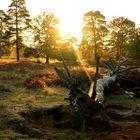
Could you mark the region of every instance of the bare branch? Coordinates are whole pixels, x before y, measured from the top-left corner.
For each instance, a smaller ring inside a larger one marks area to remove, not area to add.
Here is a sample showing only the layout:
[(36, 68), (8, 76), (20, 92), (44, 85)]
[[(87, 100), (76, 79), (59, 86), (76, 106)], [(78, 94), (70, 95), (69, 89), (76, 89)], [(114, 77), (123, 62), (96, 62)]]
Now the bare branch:
[(56, 68), (54, 68), (58, 75), (65, 80), (68, 81), (69, 84), (72, 84), (73, 83), (72, 79), (67, 76), (64, 72), (59, 69), (55, 67)]
[(107, 69), (112, 70), (112, 66), (109, 66), (111, 65), (106, 62), (103, 62), (107, 68)]
[(123, 61), (122, 63), (118, 64), (118, 63), (114, 61), (116, 63), (116, 67), (114, 72), (111, 74), (113, 75), (117, 73), (119, 73), (119, 72), (121, 69), (121, 67), (127, 60)]
[(111, 59), (109, 61), (112, 67), (113, 72), (116, 70), (117, 66), (117, 62)]
[(66, 64), (62, 55), (61, 56), (63, 64), (68, 76), (69, 76), (70, 79), (72, 79), (72, 77), (68, 68), (66, 65)]
[(96, 89), (98, 76), (99, 68), (99, 63), (100, 57), (97, 57), (96, 64), (96, 71), (94, 79), (94, 83), (93, 92), (91, 98), (94, 99), (95, 99), (96, 93)]
[(118, 78), (126, 81), (131, 82), (137, 85), (138, 86), (140, 86), (140, 84), (137, 82), (131, 79), (126, 76), (122, 75), (118, 75)]
[(135, 67), (130, 67), (125, 69), (121, 71), (118, 72), (120, 73), (123, 74), (121, 73), (126, 73), (134, 69), (140, 68), (140, 66), (133, 66)]

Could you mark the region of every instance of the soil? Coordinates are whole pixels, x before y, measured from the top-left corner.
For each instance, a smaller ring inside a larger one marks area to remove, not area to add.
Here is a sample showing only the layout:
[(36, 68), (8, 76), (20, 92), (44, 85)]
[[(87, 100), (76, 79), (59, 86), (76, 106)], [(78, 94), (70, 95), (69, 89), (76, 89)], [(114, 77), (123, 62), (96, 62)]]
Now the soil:
[[(106, 108), (105, 110), (107, 114), (109, 119), (109, 123), (104, 120), (100, 115), (95, 115), (90, 123), (92, 127), (87, 131), (83, 130), (82, 127), (82, 121), (80, 120), (80, 116), (77, 116), (78, 111), (74, 111), (73, 107), (69, 106), (63, 106), (63, 105), (52, 107), (54, 108), (33, 108), (29, 110), (23, 111), (19, 113), (24, 119), (24, 121), (16, 123), (16, 126), (13, 127), (22, 134), (26, 134), (32, 137), (42, 139), (49, 140), (72, 139), (76, 140), (77, 138), (83, 140), (93, 140), (91, 139), (100, 140), (136, 140), (140, 139), (140, 106), (138, 105), (125, 105), (120, 103), (118, 104), (114, 103), (116, 104), (109, 104)], [(62, 135), (62, 131), (63, 133), (65, 132), (66, 133)]]

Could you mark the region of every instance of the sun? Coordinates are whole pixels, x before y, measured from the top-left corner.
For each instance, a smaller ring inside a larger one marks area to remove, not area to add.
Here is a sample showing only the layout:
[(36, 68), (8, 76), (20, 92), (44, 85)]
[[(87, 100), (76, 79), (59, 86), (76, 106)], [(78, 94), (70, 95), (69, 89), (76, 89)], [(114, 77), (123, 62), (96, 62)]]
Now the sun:
[(53, 8), (55, 9), (54, 12), (56, 13), (60, 20), (60, 29), (62, 33), (62, 34), (66, 35), (64, 34), (70, 34), (75, 37), (76, 37), (79, 42), (81, 40), (82, 22), (83, 14), (84, 12), (82, 8), (80, 8), (80, 0), (63, 0), (59, 1), (56, 5), (57, 6)]
[[(63, 35), (67, 34), (71, 34), (72, 36), (76, 37), (79, 42), (80, 42), (81, 38), (82, 22), (83, 14), (85, 13), (85, 9), (87, 9), (87, 4), (90, 2), (86, 2), (91, 0), (51, 0), (53, 1), (47, 0), (40, 0), (40, 2), (32, 0), (26, 0), (28, 1), (27, 5), (29, 9), (31, 9), (33, 15), (37, 15), (35, 14), (38, 13), (40, 7), (42, 10), (40, 11), (47, 11), (51, 12), (55, 15), (60, 19), (60, 30)], [(34, 6), (32, 6), (32, 3), (34, 3)], [(38, 6), (39, 5), (41, 6)]]
[[(48, 11), (53, 13), (56, 17), (60, 19), (60, 24), (59, 28), (62, 34), (62, 35), (71, 34), (71, 36), (75, 37), (80, 43), (82, 36), (81, 31), (82, 33), (82, 22), (83, 16), (88, 9), (88, 4), (91, 5), (93, 4), (89, 4), (91, 0), (51, 0), (40, 0), (40, 2), (33, 0), (27, 0), (28, 2), (28, 8), (31, 9), (32, 9), (32, 14), (34, 14), (38, 12), (39, 8), (43, 9), (40, 11)], [(32, 6), (32, 3), (34, 3), (34, 6)], [(38, 6), (39, 5), (41, 6)]]
[(69, 14), (69, 17), (68, 15), (64, 15), (60, 17), (60, 30), (62, 34), (63, 35), (70, 34), (70, 35), (75, 37), (79, 42), (81, 39), (82, 33), (81, 35), (82, 27), (82, 20), (80, 16), (74, 16)]

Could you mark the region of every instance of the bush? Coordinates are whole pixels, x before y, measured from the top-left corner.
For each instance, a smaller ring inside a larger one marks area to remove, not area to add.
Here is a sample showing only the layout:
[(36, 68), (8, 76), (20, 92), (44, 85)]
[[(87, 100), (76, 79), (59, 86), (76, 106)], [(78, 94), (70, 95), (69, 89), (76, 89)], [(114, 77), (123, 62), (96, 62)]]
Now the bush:
[(37, 58), (37, 50), (33, 48), (29, 48), (27, 47), (24, 51), (24, 52), (23, 56), (27, 58), (29, 57), (33, 57)]
[(32, 77), (34, 78), (30, 78), (26, 80), (25, 85), (28, 89), (41, 88), (41, 89), (46, 87), (46, 83), (44, 79), (39, 77)]

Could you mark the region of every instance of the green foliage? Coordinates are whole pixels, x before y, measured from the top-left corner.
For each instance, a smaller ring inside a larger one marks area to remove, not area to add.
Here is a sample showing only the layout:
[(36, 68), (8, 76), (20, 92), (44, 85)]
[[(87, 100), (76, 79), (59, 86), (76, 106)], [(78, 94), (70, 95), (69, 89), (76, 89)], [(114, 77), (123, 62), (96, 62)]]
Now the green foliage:
[(28, 58), (29, 57), (33, 57), (38, 58), (37, 50), (34, 48), (27, 48), (29, 47), (25, 48), (24, 52), (23, 56), (24, 54), (24, 57)]
[[(0, 56), (5, 55), (10, 55), (11, 51), (15, 50), (15, 44), (16, 48), (17, 57), (22, 55), (25, 48), (24, 57), (28, 57), (32, 56), (36, 58), (41, 57), (45, 58), (48, 64), (50, 59), (54, 59), (61, 60), (61, 54), (63, 55), (64, 59), (68, 61), (73, 60), (71, 61), (76, 61), (77, 58), (73, 46), (78, 42), (74, 37), (64, 38), (59, 34), (59, 19), (57, 19), (53, 13), (45, 12), (42, 13), (35, 18), (32, 23), (33, 24), (32, 28), (32, 37), (24, 33), (31, 27), (30, 22), (31, 21), (29, 13), (26, 8), (25, 0), (11, 0), (11, 4), (9, 6), (7, 13), (1, 10), (0, 11)], [(140, 58), (139, 51), (140, 53), (139, 44), (140, 44), (139, 37), (140, 32), (136, 31), (134, 22), (126, 18), (122, 17), (115, 18), (106, 26), (105, 16), (99, 11), (90, 11), (85, 13), (83, 19), (82, 40), (79, 49), (82, 55), (83, 59), (88, 59), (86, 60), (92, 61), (97, 58), (98, 55), (105, 59), (109, 57), (112, 57), (117, 59), (127, 57), (132, 57), (138, 59)], [(26, 48), (24, 41), (29, 37), (33, 38), (33, 49)]]
[(16, 23), (15, 20), (19, 20), (17, 21), (19, 33), (24, 31), (25, 30), (29, 27), (30, 27), (30, 21), (31, 21), (29, 13), (26, 8), (26, 5), (25, 0), (12, 0), (11, 5), (10, 3), (9, 8), (7, 12), (7, 13), (9, 17), (8, 21), (7, 21), (9, 24), (9, 28), (13, 29), (12, 30), (11, 32), (15, 34), (16, 33), (16, 29), (15, 27)]
[(59, 51), (59, 55), (58, 60), (61, 60), (61, 55), (62, 55), (65, 61), (76, 61), (77, 59), (76, 50), (74, 49), (74, 45), (75, 46), (77, 42), (76, 38), (75, 38), (71, 36), (68, 37), (63, 39), (60, 44)]
[(4, 23), (6, 16), (5, 12), (2, 10), (0, 10), (0, 43), (2, 40), (1, 41), (2, 37), (2, 36), (4, 32), (4, 24), (6, 23)]
[(38, 17), (33, 20), (33, 26), (34, 42), (34, 46), (37, 50), (39, 55), (41, 56), (39, 57), (43, 57), (46, 58), (46, 62), (49, 63), (49, 59), (54, 56), (54, 51), (57, 47), (59, 37), (59, 33), (58, 26), (59, 21), (52, 13), (44, 12), (39, 15), (38, 16)]
[(135, 34), (135, 23), (132, 21), (126, 18), (122, 17), (117, 17), (119, 18), (114, 18), (109, 24), (108, 26), (110, 30), (110, 33), (109, 46), (113, 47), (112, 50), (114, 53), (115, 51), (115, 56), (117, 60), (120, 58), (125, 57), (127, 55), (127, 51), (130, 44), (134, 40)]
[(7, 16), (6, 13), (2, 10), (0, 10), (0, 56), (5, 55), (9, 55), (9, 51), (10, 49), (8, 46), (8, 41), (6, 37), (7, 34), (6, 29), (6, 25), (5, 27), (6, 23)]
[(104, 46), (104, 37), (107, 35), (108, 31), (106, 27), (106, 23), (104, 15), (103, 15), (98, 11), (92, 12), (94, 11), (90, 11), (85, 14), (84, 15), (83, 19), (84, 25), (83, 23), (83, 28), (82, 32), (83, 36), (81, 44), (81, 48), (80, 50), (82, 51), (83, 57), (90, 58), (92, 59), (94, 55), (95, 60), (96, 58), (99, 53), (99, 48)]
[(130, 45), (129, 49), (129, 53), (132, 58), (136, 59), (140, 59), (140, 28), (137, 28), (136, 33), (136, 35), (132, 44)]
[(8, 17), (6, 22), (7, 28), (7, 32), (9, 32), (7, 37), (11, 44), (16, 44), (16, 51), (17, 57), (17, 61), (19, 61), (19, 49), (23, 46), (24, 46), (23, 40), (24, 36), (25, 38), (24, 33), (28, 31), (26, 30), (29, 29), (30, 25), (30, 21), (31, 21), (29, 13), (26, 8), (26, 5), (25, 0), (11, 0), (11, 5), (10, 3), (9, 8), (7, 12)]
[(76, 53), (74, 49), (75, 48), (69, 47), (71, 48), (66, 48), (66, 47), (62, 49), (61, 48), (61, 53), (63, 56), (64, 60), (69, 61), (76, 61), (77, 59)]

